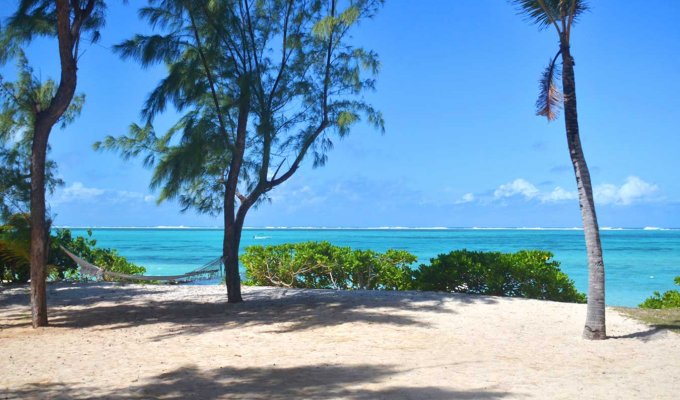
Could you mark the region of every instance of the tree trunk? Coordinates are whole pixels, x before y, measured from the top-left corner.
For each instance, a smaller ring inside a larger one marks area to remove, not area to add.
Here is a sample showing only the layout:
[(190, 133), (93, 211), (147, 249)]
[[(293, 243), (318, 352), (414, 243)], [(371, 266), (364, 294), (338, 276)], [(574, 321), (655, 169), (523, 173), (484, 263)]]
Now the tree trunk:
[(238, 254), (240, 243), (241, 233), (246, 212), (249, 207), (245, 205), (244, 200), (240, 197), (241, 204), (237, 215), (235, 205), (238, 195), (238, 182), (246, 146), (247, 127), (250, 108), (250, 93), (246, 85), (239, 103), (239, 110), (236, 131), (236, 137), (228, 174), (225, 184), (224, 205), (224, 225), (223, 254), (225, 270), (225, 279), (229, 304), (242, 302), (239, 271)]
[(583, 337), (593, 340), (606, 338), (605, 312), (605, 275), (601, 244), (590, 175), (588, 169), (580, 140), (577, 111), (574, 66), (568, 42), (563, 36), (561, 46), (563, 66), (563, 80), (565, 123), (568, 146), (576, 178), (588, 260), (589, 272), (589, 278), (587, 314)]
[(31, 197), (30, 208), (31, 230), (30, 256), (32, 323), (33, 328), (48, 326), (47, 310), (46, 287), (47, 242), (49, 233), (47, 228), (46, 217), (45, 192), (45, 169), (47, 146), (49, 136), (52, 126), (42, 118), (38, 117), (35, 126), (33, 137), (31, 160)]
[(32, 146), (31, 161), (31, 246), (30, 250), (32, 323), (33, 327), (47, 326), (46, 280), (49, 230), (46, 220), (45, 187), (45, 167), (49, 136), (52, 128), (66, 111), (71, 103), (74, 95), (77, 83), (77, 68), (74, 50), (75, 45), (80, 39), (80, 27), (90, 16), (95, 5), (94, 0), (89, 0), (85, 9), (79, 9), (78, 15), (71, 26), (71, 3), (67, 0), (56, 0), (57, 33), (61, 71), (60, 83), (54, 96), (46, 109), (41, 110), (39, 105), (35, 104), (35, 121)]
[(237, 303), (243, 301), (241, 294), (241, 286), (239, 270), (239, 263), (238, 254), (240, 243), (242, 225), (238, 227), (238, 223), (234, 217), (234, 213), (233, 198), (231, 203), (233, 207), (228, 207), (225, 198), (225, 220), (223, 244), (223, 259), (225, 270), (225, 281), (227, 289), (228, 303)]

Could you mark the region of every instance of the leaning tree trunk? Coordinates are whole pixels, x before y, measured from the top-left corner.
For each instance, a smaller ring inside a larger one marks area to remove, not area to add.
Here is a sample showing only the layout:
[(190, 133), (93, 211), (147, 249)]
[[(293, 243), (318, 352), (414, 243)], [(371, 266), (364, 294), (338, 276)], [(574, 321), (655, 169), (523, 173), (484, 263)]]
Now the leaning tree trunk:
[(48, 139), (52, 126), (38, 116), (34, 130), (31, 159), (31, 198), (30, 207), (31, 229), (30, 257), (32, 324), (34, 328), (48, 325), (46, 290), (46, 272), (48, 241), (48, 233), (46, 218), (45, 189), (45, 168)]
[(575, 174), (577, 185), (588, 259), (589, 277), (587, 314), (583, 337), (587, 339), (606, 339), (605, 312), (605, 274), (600, 237), (590, 175), (586, 162), (580, 139), (578, 122), (573, 58), (570, 53), (568, 41), (563, 38), (561, 47), (563, 66), (563, 80), (565, 124), (568, 146)]

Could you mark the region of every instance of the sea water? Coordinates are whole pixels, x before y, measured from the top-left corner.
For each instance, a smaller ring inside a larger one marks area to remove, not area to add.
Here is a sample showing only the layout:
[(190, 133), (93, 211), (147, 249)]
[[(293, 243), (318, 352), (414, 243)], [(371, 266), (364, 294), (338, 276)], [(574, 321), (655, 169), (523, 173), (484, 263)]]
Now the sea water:
[[(416, 255), (419, 263), (426, 263), (438, 254), (458, 249), (511, 252), (526, 249), (550, 250), (561, 264), (561, 269), (573, 279), (578, 289), (586, 293), (588, 276), (584, 237), (581, 229), (395, 229), (248, 229), (243, 230), (241, 250), (250, 245), (271, 245), (307, 241), (328, 241), (335, 245), (374, 250), (401, 249)], [(654, 291), (663, 291), (675, 288), (672, 279), (680, 274), (680, 230), (645, 229), (601, 230), (606, 272), (606, 301), (607, 305), (636, 306)], [(145, 266), (149, 275), (174, 275), (192, 270), (220, 256), (223, 236), (221, 229), (175, 228), (93, 228), (93, 236), (101, 247), (115, 248), (132, 262)], [(73, 229), (74, 234), (87, 235), (86, 229)]]

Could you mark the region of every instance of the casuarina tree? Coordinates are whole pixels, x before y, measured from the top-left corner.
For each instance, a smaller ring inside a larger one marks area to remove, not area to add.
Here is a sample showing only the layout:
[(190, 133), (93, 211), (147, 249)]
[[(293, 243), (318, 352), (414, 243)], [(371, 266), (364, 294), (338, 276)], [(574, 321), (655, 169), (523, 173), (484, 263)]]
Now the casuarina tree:
[[(159, 201), (176, 198), (183, 208), (215, 215), (222, 213), (224, 220), (223, 253), (229, 302), (242, 302), (238, 256), (242, 229), (248, 211), (267, 200), (269, 192), (290, 179), (306, 159), (312, 158), (314, 167), (324, 165), (334, 137), (347, 135), (351, 127), (362, 119), (382, 130), (382, 116), (360, 96), (375, 86), (374, 78), (379, 66), (376, 54), (355, 45), (349, 36), (351, 29), (376, 13), (383, 0), (149, 0), (149, 6), (141, 9), (139, 14), (157, 31), (150, 35), (137, 35), (116, 47), (123, 57), (135, 59), (145, 66), (164, 63), (168, 72), (147, 98), (142, 111), (145, 121), (141, 124), (133, 124), (127, 136), (105, 138), (94, 147), (119, 151), (123, 157), (143, 156), (145, 165), (154, 168), (150, 187), (160, 189)], [(152, 124), (155, 117), (164, 112), (170, 104), (182, 114), (177, 122), (164, 134), (157, 135)]]
[(83, 40), (95, 41), (99, 36), (98, 30), (103, 24), (104, 0), (19, 0), (15, 11), (8, 19), (0, 31), (0, 62), (5, 62), (19, 54), (22, 48), (29, 45), (32, 40), (39, 37), (51, 37), (57, 39), (60, 71), (60, 81), (48, 94), (47, 98), (38, 97), (34, 98), (30, 97), (28, 106), (31, 111), (30, 154), (30, 212), (31, 246), (30, 251), (32, 322), (34, 327), (47, 326), (46, 277), (46, 269), (49, 231), (46, 214), (46, 159), (50, 134), (54, 126), (61, 121), (72, 103), (77, 85), (77, 73), (81, 44)]
[[(585, 0), (513, 0), (528, 19), (543, 28), (555, 29), (559, 39), (559, 49), (548, 65), (540, 80), (540, 94), (537, 103), (537, 114), (552, 121), (558, 117), (558, 107), (563, 106), (567, 143), (576, 179), (579, 202), (584, 231), (589, 270), (589, 284), (587, 300), (587, 315), (583, 336), (587, 339), (606, 339), (605, 310), (605, 271), (591, 179), (581, 143), (578, 120), (574, 65), (575, 65), (571, 50), (571, 34), (574, 23), (588, 8)], [(561, 90), (557, 81), (561, 75)], [(561, 69), (558, 62), (561, 58)]]
[[(0, 75), (0, 278), (14, 282), (27, 282), (30, 278), (30, 233), (31, 220), (30, 215), (31, 193), (31, 150), (35, 119), (34, 110), (37, 104), (41, 108), (47, 107), (56, 90), (56, 83), (52, 80), (41, 82), (37, 79), (22, 50), (18, 50), (16, 55), (18, 71), (15, 81), (6, 81)], [(56, 175), (56, 162), (48, 159), (45, 163), (45, 188), (48, 193), (53, 193), (55, 189), (64, 183)], [(80, 95), (74, 97), (69, 107), (59, 120), (59, 125), (63, 127), (77, 116), (82, 108), (84, 96)], [(48, 232), (51, 225), (49, 215), (45, 225)]]

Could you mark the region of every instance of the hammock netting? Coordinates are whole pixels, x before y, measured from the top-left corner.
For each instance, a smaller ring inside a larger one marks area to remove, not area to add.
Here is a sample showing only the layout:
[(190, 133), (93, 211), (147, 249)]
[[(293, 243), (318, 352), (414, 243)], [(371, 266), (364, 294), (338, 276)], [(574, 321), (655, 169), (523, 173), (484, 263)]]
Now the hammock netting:
[(222, 258), (220, 257), (196, 269), (184, 274), (179, 275), (157, 276), (125, 274), (106, 270), (87, 261), (77, 256), (62, 246), (61, 248), (80, 268), (81, 274), (101, 280), (103, 279), (110, 280), (139, 281), (156, 281), (187, 282), (201, 280), (209, 280), (218, 278), (223, 276)]

